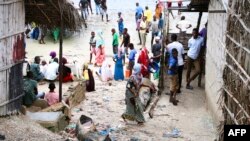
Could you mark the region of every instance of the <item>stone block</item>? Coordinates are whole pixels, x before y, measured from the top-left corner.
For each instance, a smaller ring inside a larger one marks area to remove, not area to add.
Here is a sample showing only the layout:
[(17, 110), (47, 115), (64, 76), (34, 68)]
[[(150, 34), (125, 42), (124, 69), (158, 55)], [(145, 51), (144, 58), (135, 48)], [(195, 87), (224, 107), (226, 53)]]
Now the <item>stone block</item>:
[(27, 114), (26, 114), (30, 119), (35, 121), (41, 125), (42, 126), (52, 131), (53, 132), (58, 132), (62, 130), (64, 130), (64, 128), (68, 125), (68, 121), (67, 123), (65, 115), (61, 112), (37, 112), (35, 113), (27, 112)]
[(70, 108), (72, 108), (78, 105), (85, 99), (86, 85), (86, 81), (79, 81), (79, 83), (75, 86), (73, 86), (69, 87), (68, 93), (69, 91), (70, 95), (68, 99)]

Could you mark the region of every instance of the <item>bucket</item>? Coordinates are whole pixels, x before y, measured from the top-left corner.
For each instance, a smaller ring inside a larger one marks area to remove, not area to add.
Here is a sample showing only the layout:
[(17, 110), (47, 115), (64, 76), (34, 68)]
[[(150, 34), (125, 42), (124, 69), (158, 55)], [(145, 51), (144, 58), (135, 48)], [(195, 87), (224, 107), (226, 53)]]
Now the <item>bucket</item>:
[(125, 71), (125, 77), (127, 80), (130, 76), (130, 71), (131, 70), (127, 69)]

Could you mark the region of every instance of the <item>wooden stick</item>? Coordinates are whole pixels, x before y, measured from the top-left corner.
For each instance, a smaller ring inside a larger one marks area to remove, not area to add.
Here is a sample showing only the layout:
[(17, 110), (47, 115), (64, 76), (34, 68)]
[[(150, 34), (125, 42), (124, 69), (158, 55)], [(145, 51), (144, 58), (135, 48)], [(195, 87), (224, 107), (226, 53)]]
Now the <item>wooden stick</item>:
[(234, 62), (237, 66), (242, 72), (246, 77), (248, 82), (249, 80), (250, 82), (250, 76), (248, 74), (242, 67), (239, 63), (234, 57), (227, 49), (224, 44), (223, 44), (221, 40), (218, 39), (218, 40), (223, 47), (224, 47), (225, 51), (228, 55)]
[(36, 5), (38, 4), (34, 1), (35, 5), (46, 18), (50, 24), (51, 22), (50, 18), (46, 15), (46, 13), (38, 6), (40, 5)]
[(248, 88), (250, 89), (250, 85), (248, 83), (249, 80), (245, 80), (243, 77), (243, 76), (240, 75), (240, 73), (233, 69), (233, 66), (227, 63), (226, 62), (226, 66), (230, 69), (232, 69), (230, 70), (234, 73), (238, 76), (239, 76), (239, 77)]
[(243, 46), (229, 35), (229, 34), (226, 35), (228, 38), (229, 39), (235, 44), (239, 47), (243, 49), (249, 54), (250, 54), (250, 50), (248, 48)]
[(156, 99), (153, 104), (149, 111), (149, 114), (150, 118), (153, 118), (154, 109), (156, 106), (160, 98), (160, 96), (157, 96)]
[(250, 116), (249, 115), (242, 106), (239, 102), (232, 94), (227, 88), (223, 87), (223, 88), (227, 95), (228, 94), (230, 96), (241, 109), (247, 118), (250, 119)]
[(225, 105), (223, 105), (226, 110), (231, 118), (237, 126), (238, 125), (239, 125), (238, 121), (234, 118), (234, 114), (230, 111), (228, 107), (224, 104)]

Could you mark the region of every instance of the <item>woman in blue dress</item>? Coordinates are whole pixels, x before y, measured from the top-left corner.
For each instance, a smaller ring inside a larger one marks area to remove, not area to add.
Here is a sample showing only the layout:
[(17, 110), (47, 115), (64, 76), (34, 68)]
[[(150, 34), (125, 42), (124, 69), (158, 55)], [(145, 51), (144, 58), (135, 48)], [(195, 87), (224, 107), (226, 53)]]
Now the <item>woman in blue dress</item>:
[(118, 51), (117, 55), (116, 53), (113, 59), (115, 63), (115, 67), (114, 78), (116, 81), (120, 80), (124, 80), (123, 64), (123, 58), (124, 54), (122, 53), (122, 49), (120, 48), (119, 47)]

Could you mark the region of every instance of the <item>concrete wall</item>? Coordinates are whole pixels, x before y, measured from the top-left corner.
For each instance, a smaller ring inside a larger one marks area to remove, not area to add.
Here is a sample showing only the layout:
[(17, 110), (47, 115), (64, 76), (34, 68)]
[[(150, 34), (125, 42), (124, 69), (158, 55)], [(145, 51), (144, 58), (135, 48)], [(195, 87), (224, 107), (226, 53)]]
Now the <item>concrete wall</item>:
[[(220, 96), (221, 92), (220, 89), (222, 88), (223, 84), (223, 73), (225, 61), (225, 50), (221, 43), (225, 44), (225, 35), (227, 24), (226, 19), (227, 21), (227, 14), (225, 13), (215, 13), (209, 12), (208, 17), (208, 26), (207, 43), (206, 64), (206, 71), (205, 82), (206, 96), (208, 108), (217, 123), (218, 123), (218, 121), (222, 120), (222, 113), (220, 108), (219, 107), (218, 100)], [(218, 10), (224, 10), (223, 6), (220, 2), (220, 0), (210, 0), (209, 11)]]

